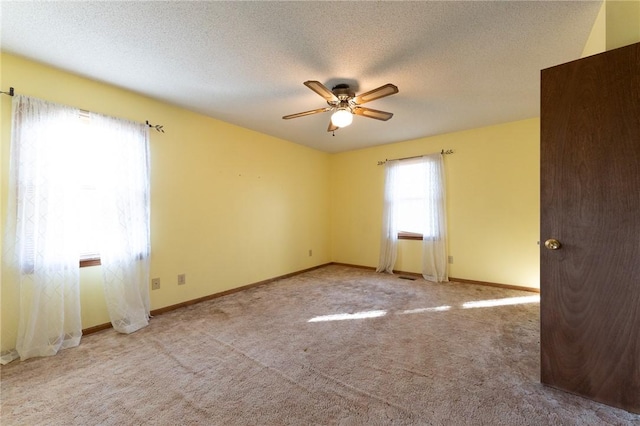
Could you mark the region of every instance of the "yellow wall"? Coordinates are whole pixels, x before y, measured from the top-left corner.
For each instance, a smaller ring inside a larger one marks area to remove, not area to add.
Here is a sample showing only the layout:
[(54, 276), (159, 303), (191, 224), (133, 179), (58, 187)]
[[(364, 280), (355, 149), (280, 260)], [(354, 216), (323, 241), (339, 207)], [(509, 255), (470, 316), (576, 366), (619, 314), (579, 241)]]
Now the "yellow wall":
[[(161, 277), (161, 290), (151, 291), (152, 310), (311, 267), (331, 261), (329, 237), (329, 154), (235, 126), (104, 84), (89, 80), (11, 55), (2, 54), (0, 87), (5, 90), (11, 85), (19, 93), (114, 116), (165, 125), (166, 134), (151, 132), (151, 240), (152, 244), (151, 277)], [(82, 324), (85, 328), (109, 322), (102, 290), (100, 266), (81, 269)], [(3, 271), (2, 290), (2, 351), (14, 346), (18, 303), (15, 283), (7, 281), (7, 271)], [(1, 163), (2, 225), (6, 217), (11, 106), (11, 97), (1, 95), (2, 153)], [(186, 273), (187, 285), (177, 286), (177, 276)]]
[[(511, 123), (337, 154), (331, 158), (331, 188), (332, 252), (334, 261), (367, 266), (377, 266), (379, 252), (384, 178), (384, 166), (378, 166), (376, 161), (438, 152), (444, 149), (454, 149), (454, 154), (445, 156), (449, 243), (449, 252), (454, 262), (450, 265), (450, 276), (460, 278), (530, 287), (539, 287), (539, 136), (539, 120), (535, 118)], [(396, 270), (420, 273), (421, 241), (400, 241)]]
[(582, 57), (593, 55), (599, 53), (638, 42), (640, 42), (640, 0), (605, 0), (602, 5), (584, 49)]
[(632, 44), (640, 41), (640, 0), (606, 0), (606, 49), (608, 50)]
[(603, 2), (586, 43), (581, 57), (586, 57), (606, 51), (606, 18), (607, 2)]

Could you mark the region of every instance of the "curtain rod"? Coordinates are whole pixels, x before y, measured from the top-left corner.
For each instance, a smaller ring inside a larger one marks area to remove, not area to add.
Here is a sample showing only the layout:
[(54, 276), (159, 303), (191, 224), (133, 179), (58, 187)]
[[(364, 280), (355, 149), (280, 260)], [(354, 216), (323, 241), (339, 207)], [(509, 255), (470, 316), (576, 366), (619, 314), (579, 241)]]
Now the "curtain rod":
[[(144, 123), (150, 128), (152, 128), (159, 132), (164, 133), (163, 125), (155, 125), (151, 124), (148, 120)], [(12, 97), (15, 95), (15, 91), (13, 87), (10, 87), (8, 92), (2, 91), (0, 91), (0, 94), (5, 94)], [(80, 110), (82, 114), (89, 114), (90, 112), (86, 110)]]
[[(425, 155), (417, 155), (419, 156), (414, 156), (401, 158), (391, 159), (386, 159), (383, 161), (379, 161), (378, 160), (377, 165), (383, 165), (388, 161), (396, 160), (400, 161), (405, 160), (417, 158), (424, 156)], [(440, 153), (441, 155), (445, 155), (452, 154), (455, 152), (451, 149), (447, 149), (449, 150), (442, 149)], [(424, 154), (427, 155), (429, 154)]]

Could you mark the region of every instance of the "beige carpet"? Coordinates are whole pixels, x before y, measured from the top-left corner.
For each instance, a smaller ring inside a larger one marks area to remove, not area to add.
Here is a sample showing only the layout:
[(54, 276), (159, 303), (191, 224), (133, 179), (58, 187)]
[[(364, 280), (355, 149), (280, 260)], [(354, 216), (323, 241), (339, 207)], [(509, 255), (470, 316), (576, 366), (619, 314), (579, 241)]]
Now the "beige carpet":
[(84, 337), (80, 346), (52, 357), (1, 366), (1, 425), (137, 425), (141, 424), (174, 425), (308, 425), (312, 424), (367, 425), (565, 425), (640, 424), (640, 416), (542, 386), (539, 382), (539, 304), (530, 303), (534, 293), (463, 284), (431, 284), (422, 280), (410, 281), (369, 271), (335, 265), (154, 317), (149, 327), (127, 337), (109, 330)]

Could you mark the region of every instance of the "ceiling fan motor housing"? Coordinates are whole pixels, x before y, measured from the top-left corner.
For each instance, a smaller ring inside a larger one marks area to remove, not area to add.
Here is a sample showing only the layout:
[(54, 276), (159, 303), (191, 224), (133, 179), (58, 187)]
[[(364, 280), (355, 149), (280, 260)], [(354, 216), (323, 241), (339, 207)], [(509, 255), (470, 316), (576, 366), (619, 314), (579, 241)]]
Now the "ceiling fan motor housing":
[(343, 100), (347, 100), (351, 98), (355, 97), (355, 93), (351, 90), (348, 84), (338, 84), (332, 88), (332, 92), (342, 101)]
[(342, 110), (343, 109), (353, 113), (353, 108), (355, 105), (352, 100), (355, 96), (355, 94), (350, 88), (348, 84), (338, 84), (332, 88), (332, 93), (338, 98), (339, 102), (331, 101), (326, 102), (332, 107), (332, 111)]

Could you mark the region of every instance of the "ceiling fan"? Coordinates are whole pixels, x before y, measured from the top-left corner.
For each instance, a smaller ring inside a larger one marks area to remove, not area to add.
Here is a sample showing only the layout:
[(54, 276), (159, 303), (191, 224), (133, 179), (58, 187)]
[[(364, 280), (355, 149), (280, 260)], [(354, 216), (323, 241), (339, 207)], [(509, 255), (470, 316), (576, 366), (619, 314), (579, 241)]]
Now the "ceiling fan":
[(328, 105), (327, 107), (317, 109), (284, 116), (283, 119), (290, 119), (320, 113), (331, 111), (333, 112), (327, 131), (332, 132), (340, 128), (350, 125), (353, 119), (353, 114), (384, 121), (388, 120), (393, 117), (393, 113), (372, 109), (360, 106), (365, 103), (384, 97), (398, 93), (398, 87), (389, 83), (367, 92), (356, 96), (350, 88), (348, 84), (339, 84), (335, 86), (330, 90), (321, 83), (317, 81), (304, 81), (304, 85), (311, 89), (325, 99)]

